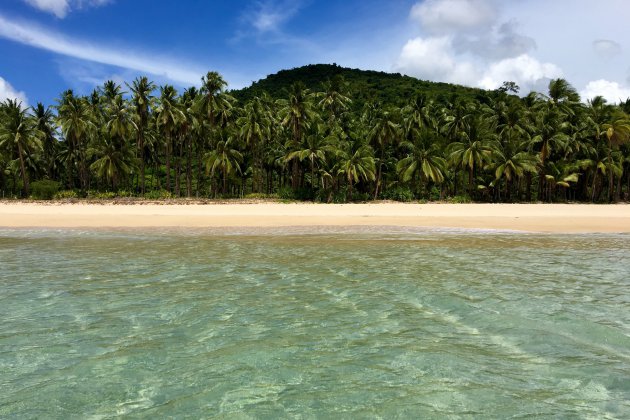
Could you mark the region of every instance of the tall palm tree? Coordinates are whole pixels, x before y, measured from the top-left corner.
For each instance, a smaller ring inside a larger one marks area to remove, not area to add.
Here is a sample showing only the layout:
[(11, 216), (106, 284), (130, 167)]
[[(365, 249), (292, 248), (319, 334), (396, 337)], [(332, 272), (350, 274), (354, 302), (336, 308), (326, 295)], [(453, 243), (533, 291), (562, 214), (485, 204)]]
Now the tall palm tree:
[(252, 186), (253, 192), (262, 192), (262, 173), (263, 169), (262, 156), (262, 150), (266, 142), (271, 136), (271, 126), (272, 118), (269, 110), (267, 106), (260, 98), (256, 97), (250, 102), (246, 104), (243, 110), (243, 115), (237, 119), (237, 127), (240, 127), (239, 134), (244, 142), (249, 147), (253, 157), (253, 181)]
[(22, 103), (12, 99), (8, 99), (0, 105), (0, 147), (7, 147), (17, 149), (23, 185), (23, 191), (25, 196), (29, 196), (29, 179), (25, 163), (26, 155), (30, 150), (42, 148), (41, 139), (43, 133), (37, 129), (37, 120), (30, 115), (28, 109), (22, 107)]
[(444, 173), (446, 170), (446, 160), (441, 156), (441, 152), (434, 140), (435, 133), (425, 129), (413, 136), (412, 141), (406, 141), (401, 144), (401, 148), (407, 150), (407, 156), (399, 161), (396, 168), (402, 181), (407, 182), (415, 179), (417, 175), (419, 179), (418, 188), (418, 192), (425, 187), (427, 180), (439, 185), (444, 182)]
[(158, 128), (164, 137), (165, 141), (164, 147), (166, 162), (166, 188), (171, 193), (171, 157), (173, 138), (176, 132), (178, 124), (185, 118), (185, 114), (180, 108), (177, 98), (177, 92), (173, 86), (166, 85), (160, 88), (160, 93), (159, 104), (156, 110), (156, 120)]
[[(278, 104), (280, 108), (280, 117), (281, 125), (289, 130), (291, 134), (290, 147), (294, 150), (298, 149), (307, 131), (310, 127), (315, 115), (312, 104), (312, 95), (302, 82), (295, 82), (289, 89), (288, 96), (288, 100), (279, 100)], [(300, 178), (298, 159), (294, 158), (292, 168), (292, 187), (294, 191), (298, 190)]]
[(45, 175), (50, 179), (54, 179), (57, 154), (59, 143), (56, 137), (56, 129), (55, 116), (50, 107), (45, 107), (42, 103), (38, 103), (34, 109), (34, 116), (37, 122), (37, 128), (42, 134), (42, 150), (43, 154), (42, 158), (44, 166)]
[(335, 153), (337, 150), (335, 146), (335, 138), (334, 134), (329, 136), (324, 136), (325, 128), (321, 125), (317, 132), (308, 136), (300, 149), (289, 152), (285, 159), (287, 163), (293, 160), (306, 161), (310, 162), (311, 182), (313, 193), (315, 189), (315, 171), (318, 165), (326, 161), (326, 155)]
[(338, 174), (342, 175), (346, 178), (348, 185), (348, 190), (347, 195), (348, 199), (352, 199), (354, 184), (362, 180), (369, 181), (374, 181), (376, 169), (374, 155), (371, 147), (357, 142), (349, 152), (342, 153), (339, 165)]
[(68, 158), (66, 166), (67, 166), (68, 188), (73, 188), (74, 184), (73, 173), (72, 169), (76, 166), (78, 170), (80, 186), (82, 191), (86, 191), (88, 186), (89, 176), (87, 165), (87, 151), (90, 134), (95, 130), (96, 126), (92, 120), (93, 116), (87, 101), (85, 98), (75, 96), (72, 90), (65, 91), (58, 103), (57, 108), (58, 116), (57, 121), (61, 128), (62, 133), (68, 146), (67, 151)]
[(391, 145), (395, 145), (400, 141), (402, 134), (401, 126), (397, 121), (397, 117), (393, 111), (383, 109), (377, 105), (374, 110), (373, 119), (371, 122), (371, 130), (369, 134), (369, 138), (373, 146), (380, 152), (376, 162), (376, 170), (374, 199), (378, 199), (383, 173), (383, 168), (386, 158), (386, 148)]
[(319, 100), (318, 105), (321, 109), (328, 113), (331, 120), (338, 120), (343, 113), (347, 111), (352, 103), (352, 101), (348, 95), (348, 84), (341, 75), (335, 75), (333, 78), (323, 83), (323, 91), (318, 93), (316, 96)]
[(493, 129), (489, 125), (487, 120), (481, 116), (476, 116), (475, 118), (465, 123), (465, 129), (460, 134), (460, 141), (454, 142), (449, 145), (449, 158), (455, 167), (460, 167), (468, 170), (468, 190), (471, 197), (473, 196), (473, 192), (475, 172), (485, 164), (490, 161), (494, 150), (493, 143), (496, 139), (496, 135)]
[(231, 137), (226, 140), (219, 141), (215, 149), (206, 154), (205, 159), (206, 171), (212, 175), (219, 169), (222, 173), (223, 187), (222, 192), (227, 194), (227, 179), (230, 174), (241, 171), (239, 164), (243, 161), (243, 156), (239, 150), (233, 148), (232, 139)]
[[(608, 159), (611, 163), (613, 160), (612, 155), (613, 151), (618, 149), (620, 145), (630, 142), (630, 116), (621, 110), (617, 110), (611, 117), (610, 122), (603, 124), (602, 127), (605, 133), (608, 144)], [(608, 191), (609, 197), (609, 201), (613, 201), (614, 180), (615, 172), (611, 170), (608, 175), (609, 177), (609, 187)], [(614, 196), (614, 200), (618, 201), (620, 194), (620, 188), (617, 188), (617, 192)], [(622, 174), (619, 174), (620, 179)]]
[(152, 94), (156, 87), (154, 83), (149, 81), (146, 76), (135, 78), (131, 85), (126, 84), (131, 91), (133, 108), (135, 118), (137, 139), (137, 148), (140, 165), (140, 192), (143, 196), (145, 192), (145, 143), (146, 133), (148, 129), (150, 115), (153, 97)]

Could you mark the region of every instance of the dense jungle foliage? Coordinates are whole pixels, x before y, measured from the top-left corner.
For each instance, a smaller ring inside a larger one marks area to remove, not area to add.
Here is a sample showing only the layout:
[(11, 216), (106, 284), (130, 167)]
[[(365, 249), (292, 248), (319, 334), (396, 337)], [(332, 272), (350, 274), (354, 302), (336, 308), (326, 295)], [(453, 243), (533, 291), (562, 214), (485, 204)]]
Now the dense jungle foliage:
[(0, 190), (4, 198), (106, 198), (136, 196), (154, 199), (177, 197), (270, 197), (328, 202), (361, 201), (377, 199), (519, 202), (524, 201), (563, 201), (610, 202), (630, 200), (630, 100), (612, 105), (599, 96), (583, 103), (573, 87), (564, 79), (551, 80), (548, 91), (517, 97), (518, 86), (509, 81), (495, 92), (425, 81), (395, 74), (347, 69), (334, 65), (313, 65), (277, 73), (239, 91), (225, 91), (226, 84), (218, 73), (208, 72), (199, 88), (192, 87), (180, 92), (170, 85), (158, 86), (143, 76), (123, 86), (109, 81), (85, 97), (68, 90), (62, 93), (55, 105), (26, 108), (10, 98), (0, 104)]

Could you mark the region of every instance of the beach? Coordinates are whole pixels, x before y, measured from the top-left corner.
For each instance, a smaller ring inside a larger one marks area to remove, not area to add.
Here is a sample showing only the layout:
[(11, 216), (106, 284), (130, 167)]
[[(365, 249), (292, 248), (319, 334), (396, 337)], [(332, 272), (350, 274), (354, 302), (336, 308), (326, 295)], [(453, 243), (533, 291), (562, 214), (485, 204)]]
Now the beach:
[(485, 229), (549, 233), (630, 233), (630, 205), (536, 204), (412, 204), (399, 203), (343, 204), (284, 203), (268, 202), (249, 204), (236, 203), (208, 204), (161, 204), (155, 203), (111, 204), (5, 202), (0, 204), (0, 226), (7, 228), (136, 228), (185, 227), (190, 228), (219, 227), (345, 226), (400, 226), (439, 228)]

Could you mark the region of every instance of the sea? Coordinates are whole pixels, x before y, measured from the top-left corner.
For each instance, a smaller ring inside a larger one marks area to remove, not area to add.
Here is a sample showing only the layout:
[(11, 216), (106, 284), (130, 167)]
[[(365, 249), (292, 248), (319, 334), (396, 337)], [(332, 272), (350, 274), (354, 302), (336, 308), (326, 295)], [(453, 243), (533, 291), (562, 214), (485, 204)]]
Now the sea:
[(64, 229), (0, 229), (0, 419), (54, 418), (65, 419), (153, 418), (300, 419), (425, 418), (543, 418), (600, 419), (630, 418), (630, 234), (536, 234), (506, 231), (375, 227), (98, 230)]

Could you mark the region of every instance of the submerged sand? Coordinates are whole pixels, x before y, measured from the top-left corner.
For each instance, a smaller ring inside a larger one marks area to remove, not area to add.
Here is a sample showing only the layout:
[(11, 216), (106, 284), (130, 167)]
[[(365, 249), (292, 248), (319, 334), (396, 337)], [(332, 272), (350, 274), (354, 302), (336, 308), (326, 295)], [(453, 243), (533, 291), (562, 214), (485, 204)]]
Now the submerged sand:
[(621, 233), (630, 232), (630, 205), (540, 204), (414, 204), (392, 203), (357, 204), (266, 203), (246, 204), (241, 203), (189, 205), (175, 204), (122, 204), (111, 205), (78, 203), (68, 204), (45, 204), (22, 202), (0, 202), (0, 226), (11, 228), (123, 228), (144, 227), (149, 228), (172, 227), (264, 227), (301, 226), (397, 226), (490, 229), (558, 233)]

